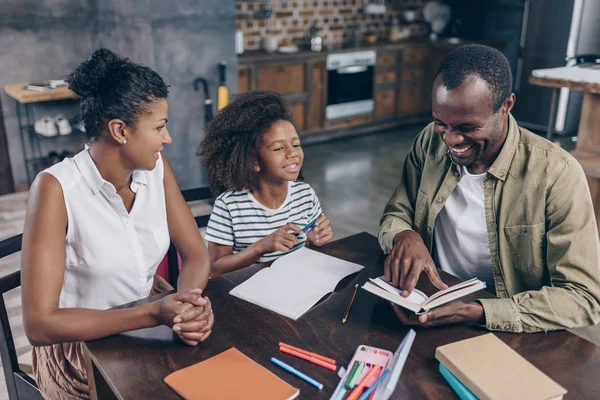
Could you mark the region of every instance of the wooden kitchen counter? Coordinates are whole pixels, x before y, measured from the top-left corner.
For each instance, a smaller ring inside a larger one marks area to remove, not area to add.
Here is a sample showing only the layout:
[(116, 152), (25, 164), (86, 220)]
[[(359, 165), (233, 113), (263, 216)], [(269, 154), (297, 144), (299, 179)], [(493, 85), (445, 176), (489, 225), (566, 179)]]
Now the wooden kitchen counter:
[(597, 224), (600, 230), (600, 111), (600, 83), (582, 82), (565, 79), (555, 79), (531, 76), (529, 79), (529, 84), (554, 88), (560, 88), (564, 87), (572, 90), (583, 91), (584, 95), (581, 111), (576, 148), (571, 154), (579, 161), (586, 175), (591, 192)]

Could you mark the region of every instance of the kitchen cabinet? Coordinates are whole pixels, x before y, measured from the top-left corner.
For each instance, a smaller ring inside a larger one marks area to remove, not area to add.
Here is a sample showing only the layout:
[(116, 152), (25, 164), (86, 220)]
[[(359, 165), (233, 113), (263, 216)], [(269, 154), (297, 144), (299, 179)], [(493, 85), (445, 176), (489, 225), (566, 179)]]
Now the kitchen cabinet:
[(389, 83), (393, 83), (397, 81), (397, 72), (393, 71), (390, 71), (386, 72), (376, 72), (375, 77), (375, 82), (376, 84)]
[[(249, 52), (238, 58), (239, 63), (238, 74), (240, 92), (257, 89), (273, 90), (282, 93), (288, 101), (299, 133), (304, 143), (342, 137), (398, 127), (410, 123), (428, 123), (431, 119), (431, 89), (433, 77), (444, 57), (460, 44), (437, 43), (421, 40), (413, 42), (409, 41), (395, 44), (380, 44), (359, 49), (317, 52), (303, 51), (292, 54)], [(345, 118), (325, 120), (325, 111), (327, 100), (328, 75), (326, 67), (327, 54), (358, 50), (376, 50), (376, 62), (373, 80), (373, 88), (374, 112)], [(497, 47), (501, 47), (500, 43), (485, 43)]]
[(304, 131), (306, 126), (305, 125), (305, 113), (306, 109), (304, 103), (290, 103), (290, 107), (294, 120), (296, 128), (299, 132)]
[(302, 63), (293, 63), (295, 64), (273, 65), (266, 65), (257, 68), (258, 81), (257, 85), (257, 89), (278, 91), (283, 94), (303, 93), (305, 90), (305, 65)]
[(240, 67), (239, 69), (238, 67), (238, 87), (239, 93), (243, 93), (249, 91), (252, 86), (250, 81), (251, 77), (251, 69), (249, 68)]
[(397, 90), (387, 90), (385, 91), (377, 92), (375, 95), (375, 119), (380, 119), (391, 118), (396, 115), (396, 108)]

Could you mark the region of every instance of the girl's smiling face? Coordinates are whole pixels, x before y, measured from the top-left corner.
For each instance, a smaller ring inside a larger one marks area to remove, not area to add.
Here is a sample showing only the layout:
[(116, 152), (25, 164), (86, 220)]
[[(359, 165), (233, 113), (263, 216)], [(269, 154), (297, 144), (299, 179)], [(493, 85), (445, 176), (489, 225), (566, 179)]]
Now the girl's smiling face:
[(302, 166), (304, 156), (296, 129), (289, 121), (279, 120), (272, 124), (270, 128), (263, 134), (259, 149), (259, 156), (255, 168), (259, 175), (259, 180), (275, 183), (281, 183), (295, 180), (299, 177), (299, 172)]

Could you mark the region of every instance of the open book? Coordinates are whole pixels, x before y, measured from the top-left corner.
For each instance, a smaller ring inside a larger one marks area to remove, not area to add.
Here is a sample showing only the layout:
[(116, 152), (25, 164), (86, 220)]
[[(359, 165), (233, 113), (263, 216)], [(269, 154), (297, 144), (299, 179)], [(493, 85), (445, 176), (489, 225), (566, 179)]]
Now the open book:
[(363, 269), (363, 266), (321, 253), (302, 246), (301, 248), (295, 251), (287, 254), (274, 261), (272, 265), (259, 271), (250, 278), (230, 291), (232, 295), (262, 307), (290, 318), (296, 320), (309, 310), (323, 297), (334, 290), (340, 280)]
[(382, 276), (365, 283), (362, 288), (376, 295), (414, 312), (418, 315), (423, 314), (434, 308), (477, 291), (487, 288), (485, 283), (476, 278), (468, 280), (438, 292), (429, 297), (417, 289), (414, 289), (408, 297), (401, 297), (402, 290), (394, 287)]

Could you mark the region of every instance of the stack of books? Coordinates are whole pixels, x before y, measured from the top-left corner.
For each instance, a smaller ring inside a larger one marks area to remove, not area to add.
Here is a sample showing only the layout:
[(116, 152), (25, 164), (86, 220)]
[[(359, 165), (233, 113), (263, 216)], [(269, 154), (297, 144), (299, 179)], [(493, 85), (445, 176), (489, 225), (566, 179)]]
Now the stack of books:
[(568, 392), (566, 390), (522, 357), (492, 333), (438, 347), (435, 354), (436, 359), (440, 362), (439, 371), (460, 398), (466, 400), (526, 399), (533, 400), (560, 400)]

